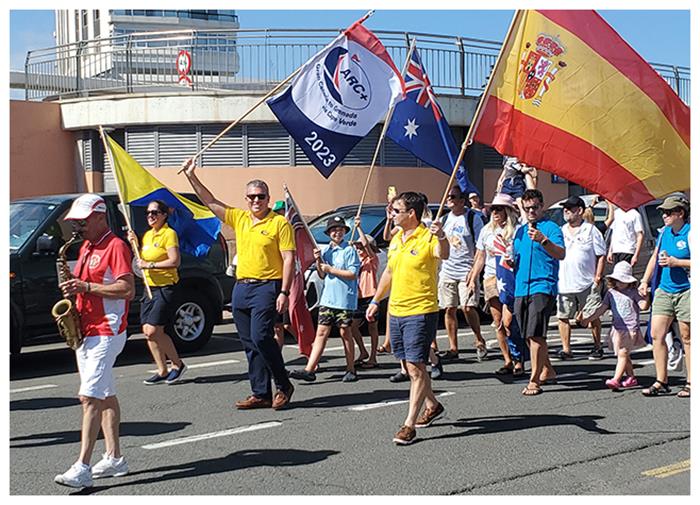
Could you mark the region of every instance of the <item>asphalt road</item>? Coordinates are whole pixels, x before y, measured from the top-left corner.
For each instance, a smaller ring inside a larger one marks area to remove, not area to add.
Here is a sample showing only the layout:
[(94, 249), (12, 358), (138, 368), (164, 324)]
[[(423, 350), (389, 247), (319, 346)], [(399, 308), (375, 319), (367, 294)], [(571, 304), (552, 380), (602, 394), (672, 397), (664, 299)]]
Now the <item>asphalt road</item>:
[[(419, 442), (399, 448), (390, 440), (405, 418), (409, 385), (388, 382), (399, 366), (390, 355), (380, 356), (380, 369), (361, 371), (358, 383), (340, 383), (345, 364), (339, 339), (332, 339), (316, 383), (297, 383), (291, 409), (277, 412), (272, 410), (236, 411), (232, 402), (248, 396), (247, 364), (231, 323), (218, 326), (210, 343), (201, 351), (185, 358), (190, 368), (180, 385), (145, 386), (140, 382), (154, 371), (142, 336), (131, 336), (116, 365), (117, 384), (122, 410), (121, 442), (131, 470), (129, 476), (95, 481), (95, 487), (79, 491), (54, 484), (53, 477), (75, 462), (79, 448), (80, 407), (76, 397), (78, 379), (73, 354), (61, 343), (30, 348), (10, 363), (10, 493), (14, 495), (304, 495), (526, 495), (581, 494), (682, 495), (690, 493), (690, 401), (670, 396), (647, 399), (637, 390), (610, 392), (602, 381), (611, 376), (616, 359), (611, 355), (596, 363), (586, 359), (591, 339), (585, 330), (574, 330), (576, 360), (554, 363), (559, 376), (558, 384), (545, 387), (545, 394), (525, 398), (520, 393), (527, 380), (500, 379), (492, 373), (501, 364), (490, 325), (482, 328), (492, 350), (488, 360), (477, 363), (469, 330), (460, 330), (460, 360), (446, 364), (444, 378), (433, 383), (447, 414), (428, 429), (419, 430)], [(634, 354), (640, 384), (649, 384), (654, 376), (650, 350)], [(290, 368), (304, 364), (293, 344), (283, 351)], [(684, 381), (683, 373), (671, 372), (671, 384), (676, 392)], [(550, 330), (551, 348), (558, 350), (557, 331)], [(104, 445), (99, 440), (92, 463), (98, 461)], [(442, 349), (447, 347), (443, 330), (438, 340)]]

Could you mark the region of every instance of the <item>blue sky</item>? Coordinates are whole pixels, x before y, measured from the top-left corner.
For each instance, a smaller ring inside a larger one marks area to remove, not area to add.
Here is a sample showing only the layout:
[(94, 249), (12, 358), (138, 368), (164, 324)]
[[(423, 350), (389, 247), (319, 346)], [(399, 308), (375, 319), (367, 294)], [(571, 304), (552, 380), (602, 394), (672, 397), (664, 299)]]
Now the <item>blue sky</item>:
[[(690, 12), (686, 10), (599, 10), (601, 14), (640, 55), (650, 62), (690, 67)], [(447, 10), (424, 11), (414, 10), (379, 10), (365, 25), (371, 29), (410, 31), (460, 36), (499, 41), (505, 36), (513, 11), (509, 10), (478, 11), (474, 10), (451, 11)], [(271, 10), (258, 11), (238, 10), (241, 28), (343, 28), (366, 12), (357, 10), (320, 11), (304, 10), (293, 11)], [(54, 12), (45, 10), (11, 10), (10, 15), (10, 67), (14, 70), (21, 70), (28, 50), (54, 46)]]

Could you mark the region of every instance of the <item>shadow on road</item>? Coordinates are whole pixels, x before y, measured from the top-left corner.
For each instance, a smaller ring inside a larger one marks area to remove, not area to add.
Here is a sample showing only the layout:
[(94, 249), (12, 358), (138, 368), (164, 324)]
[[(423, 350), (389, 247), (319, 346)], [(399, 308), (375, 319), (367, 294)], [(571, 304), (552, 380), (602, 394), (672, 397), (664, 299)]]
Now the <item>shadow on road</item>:
[[(10, 438), (11, 448), (21, 448), (38, 447), (77, 443), (80, 442), (80, 430), (73, 431), (64, 431), (27, 435)], [(171, 423), (159, 422), (122, 422), (120, 425), (120, 438), (132, 436), (137, 437), (146, 437), (179, 431), (184, 429), (192, 423), (186, 422), (175, 422)], [(12, 443), (13, 442), (27, 442), (25, 443)], [(103, 438), (101, 434), (98, 439)]]
[(559, 425), (566, 425), (575, 426), (587, 431), (602, 434), (616, 434), (597, 426), (597, 421), (606, 417), (597, 415), (579, 416), (557, 415), (550, 414), (543, 415), (526, 415), (504, 416), (469, 418), (463, 418), (451, 423), (447, 422), (436, 422), (431, 426), (453, 426), (457, 428), (467, 428), (463, 431), (427, 438), (422, 440), (431, 440), (457, 438), (469, 436), (518, 431), (543, 427), (549, 428)]
[[(31, 346), (23, 350), (22, 354), (10, 356), (10, 381), (44, 377), (49, 377), (69, 373), (77, 372), (75, 353), (67, 347), (57, 344), (55, 348), (38, 350), (33, 350)], [(153, 360), (148, 350), (145, 338), (141, 335), (133, 335), (127, 341), (124, 349), (117, 359), (115, 368), (139, 364), (151, 364)], [(219, 333), (203, 348), (193, 353), (180, 353), (184, 358), (191, 356), (207, 356), (239, 351), (243, 349), (236, 333)]]
[(43, 410), (73, 406), (77, 406), (81, 404), (77, 397), (67, 398), (69, 397), (56, 397), (54, 398), (48, 397), (46, 398), (39, 398), (10, 401), (10, 411), (22, 411)]
[[(115, 485), (99, 486), (84, 489), (70, 494), (85, 495), (95, 494), (103, 490), (164, 482), (207, 475), (220, 474), (255, 467), (282, 467), (306, 465), (319, 462), (339, 453), (339, 451), (327, 450), (310, 451), (293, 449), (266, 449), (254, 450), (240, 450), (220, 458), (205, 459), (176, 465), (160, 466), (155, 468), (132, 472), (123, 480)], [(132, 479), (139, 476), (143, 478)]]

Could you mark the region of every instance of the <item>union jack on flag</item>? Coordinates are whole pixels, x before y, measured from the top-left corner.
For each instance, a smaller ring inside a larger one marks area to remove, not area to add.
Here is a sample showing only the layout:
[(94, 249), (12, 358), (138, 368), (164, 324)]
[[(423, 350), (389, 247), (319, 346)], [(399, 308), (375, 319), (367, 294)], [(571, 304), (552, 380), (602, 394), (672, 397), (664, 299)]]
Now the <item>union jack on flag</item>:
[(418, 51), (414, 50), (411, 55), (407, 71), (404, 77), (406, 85), (406, 89), (407, 99), (415, 100), (417, 104), (425, 108), (430, 106), (436, 121), (438, 121), (443, 118), (442, 112), (436, 100), (431, 83), (420, 59)]
[[(417, 50), (413, 49), (404, 76), (406, 87), (406, 97), (396, 105), (387, 131), (386, 136), (424, 162), (451, 176), (459, 155), (459, 151), (452, 133), (436, 98), (432, 86)], [(469, 181), (464, 166), (459, 166), (456, 178), (462, 191), (466, 193), (479, 192), (477, 188)]]

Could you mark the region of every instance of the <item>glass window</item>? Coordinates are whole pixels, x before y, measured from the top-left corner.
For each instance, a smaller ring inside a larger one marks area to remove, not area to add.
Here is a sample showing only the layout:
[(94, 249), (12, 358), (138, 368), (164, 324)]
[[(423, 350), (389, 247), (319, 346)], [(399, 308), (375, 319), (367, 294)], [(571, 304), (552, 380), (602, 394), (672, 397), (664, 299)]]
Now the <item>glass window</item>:
[(35, 231), (42, 224), (55, 208), (54, 204), (37, 203), (29, 202), (10, 203), (10, 250), (14, 251), (20, 248)]
[(657, 203), (645, 206), (644, 211), (646, 215), (650, 230), (653, 238), (656, 240), (658, 236), (659, 230), (664, 227), (662, 215), (660, 211), (656, 207)]

